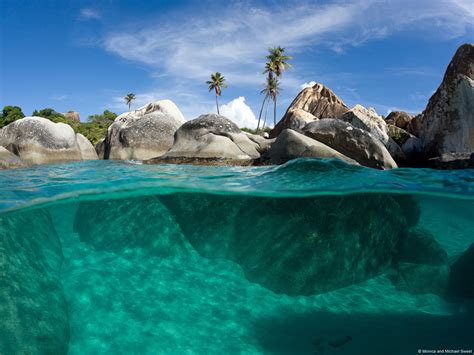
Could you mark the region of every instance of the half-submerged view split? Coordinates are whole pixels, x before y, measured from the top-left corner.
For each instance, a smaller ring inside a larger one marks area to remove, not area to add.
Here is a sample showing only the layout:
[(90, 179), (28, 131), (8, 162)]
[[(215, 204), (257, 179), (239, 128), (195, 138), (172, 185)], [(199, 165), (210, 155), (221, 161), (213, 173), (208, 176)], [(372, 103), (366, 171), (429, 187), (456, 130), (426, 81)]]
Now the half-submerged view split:
[(1, 3), (0, 152), (0, 354), (349, 354), (364, 355), (473, 354), (474, 343), (474, 71), (474, 4), (469, 1), (428, 1), (215, 2), (80, 2), (6, 0)]

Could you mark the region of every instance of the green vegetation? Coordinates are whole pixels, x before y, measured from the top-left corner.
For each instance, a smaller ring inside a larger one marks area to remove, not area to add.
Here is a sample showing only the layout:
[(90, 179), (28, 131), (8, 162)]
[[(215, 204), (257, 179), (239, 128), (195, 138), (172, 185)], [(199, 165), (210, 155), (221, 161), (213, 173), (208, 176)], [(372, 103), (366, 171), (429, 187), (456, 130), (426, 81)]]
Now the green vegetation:
[(220, 114), (219, 109), (218, 98), (221, 94), (221, 89), (223, 88), (227, 88), (227, 84), (225, 82), (225, 78), (221, 73), (217, 72), (211, 74), (211, 80), (205, 83), (209, 85), (208, 89), (210, 93), (213, 90), (215, 90), (215, 97), (216, 101), (217, 113)]
[(127, 106), (128, 104), (129, 111), (132, 103), (136, 98), (136, 97), (134, 93), (130, 93), (128, 94), (124, 97), (124, 99), (126, 103)]
[[(244, 132), (246, 132), (252, 134), (258, 134), (256, 129), (253, 129), (245, 127), (240, 129)], [(264, 128), (260, 130), (260, 134), (261, 133), (263, 129), (263, 132), (270, 132), (271, 130), (271, 128), (267, 126), (267, 127)]]
[(0, 128), (1, 128), (17, 120), (25, 117), (25, 116), (20, 107), (16, 106), (5, 106), (0, 114)]
[[(70, 125), (76, 133), (82, 133), (94, 146), (97, 142), (106, 137), (108, 128), (117, 116), (117, 114), (106, 109), (102, 114), (89, 115), (88, 122), (79, 122), (71, 119), (67, 119), (64, 115), (51, 108), (47, 108), (40, 110), (34, 110), (31, 116), (36, 116), (45, 118), (57, 123), (60, 122)], [(0, 115), (0, 128), (12, 122), (25, 117), (20, 107), (16, 106), (5, 106)]]

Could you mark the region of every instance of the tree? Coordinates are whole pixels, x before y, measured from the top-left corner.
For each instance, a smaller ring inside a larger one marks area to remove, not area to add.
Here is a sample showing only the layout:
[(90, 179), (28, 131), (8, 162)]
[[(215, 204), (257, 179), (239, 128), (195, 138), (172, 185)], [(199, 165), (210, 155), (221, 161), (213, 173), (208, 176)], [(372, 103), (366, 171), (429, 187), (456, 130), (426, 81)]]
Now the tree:
[[(267, 80), (265, 85), (265, 89), (261, 92), (266, 94), (261, 107), (257, 128), (257, 132), (260, 125), (261, 118), (266, 101), (270, 98), (274, 101), (274, 127), (276, 124), (276, 103), (277, 97), (280, 91), (279, 82), (278, 78), (282, 75), (285, 70), (292, 66), (287, 62), (292, 59), (292, 57), (284, 54), (285, 49), (279, 46), (277, 47), (269, 48), (269, 53), (266, 57), (267, 61), (265, 67), (264, 74), (267, 74)], [(272, 81), (275, 79), (277, 81)]]
[(108, 110), (103, 110), (105, 111), (101, 114), (90, 115), (88, 118), (88, 122), (100, 125), (105, 125), (108, 127), (114, 121), (117, 116), (117, 114)]
[(134, 93), (131, 93), (127, 94), (124, 98), (124, 99), (126, 103), (126, 105), (128, 105), (130, 111), (130, 108), (132, 103), (136, 98), (135, 94)]
[(25, 117), (25, 116), (20, 107), (16, 106), (5, 106), (2, 111), (1, 113), (0, 120), (0, 128), (9, 124), (17, 120)]
[(220, 114), (219, 109), (218, 96), (221, 96), (221, 89), (223, 88), (227, 88), (227, 84), (225, 82), (225, 78), (221, 73), (217, 72), (211, 74), (211, 80), (205, 82), (209, 85), (208, 89), (210, 93), (213, 89), (215, 91), (216, 105), (217, 109), (217, 113)]
[(32, 116), (36, 116), (46, 118), (54, 122), (60, 122), (67, 123), (67, 121), (64, 115), (58, 112), (51, 108), (45, 108), (38, 111), (39, 110), (34, 110), (32, 114)]

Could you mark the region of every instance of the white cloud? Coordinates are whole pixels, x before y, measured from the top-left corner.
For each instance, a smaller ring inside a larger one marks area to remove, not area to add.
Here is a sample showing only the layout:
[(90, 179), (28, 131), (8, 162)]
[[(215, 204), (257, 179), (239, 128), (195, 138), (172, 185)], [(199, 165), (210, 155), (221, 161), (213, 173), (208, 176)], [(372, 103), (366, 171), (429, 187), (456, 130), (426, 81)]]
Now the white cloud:
[(56, 94), (58, 95), (53, 95), (51, 98), (56, 101), (62, 101), (68, 98), (68, 96), (63, 94)]
[(96, 10), (89, 8), (84, 8), (80, 10), (79, 18), (86, 20), (97, 20), (101, 19), (101, 14)]
[[(439, 36), (451, 37), (466, 33), (473, 28), (474, 14), (468, 0), (414, 0), (353, 0), (322, 5), (308, 4), (290, 5), (286, 4), (264, 7), (244, 8), (243, 5), (231, 6), (221, 10), (218, 18), (207, 16), (186, 17), (179, 21), (180, 27), (176, 26), (176, 17), (169, 23), (165, 20), (159, 21), (159, 25), (151, 25), (139, 26), (137, 30), (126, 29), (107, 34), (104, 43), (105, 49), (124, 58), (146, 64), (173, 77), (202, 80), (211, 72), (218, 70), (224, 73), (231, 83), (244, 85), (257, 83), (261, 81), (262, 62), (267, 48), (278, 44), (288, 48), (293, 54), (315, 44), (328, 47), (339, 53), (349, 46), (357, 46), (373, 39), (380, 39), (409, 28), (421, 33), (432, 33), (436, 31)], [(275, 23), (283, 24), (275, 27)]]
[(300, 89), (302, 90), (309, 87), (312, 87), (317, 84), (316, 83), (315, 81), (309, 81), (311, 82), (306, 82), (300, 85)]
[(242, 128), (245, 127), (255, 129), (257, 126), (257, 119), (255, 115), (249, 106), (245, 102), (245, 97), (241, 96), (241, 97), (236, 98), (226, 104), (220, 106), (220, 114), (230, 119), (240, 127)]

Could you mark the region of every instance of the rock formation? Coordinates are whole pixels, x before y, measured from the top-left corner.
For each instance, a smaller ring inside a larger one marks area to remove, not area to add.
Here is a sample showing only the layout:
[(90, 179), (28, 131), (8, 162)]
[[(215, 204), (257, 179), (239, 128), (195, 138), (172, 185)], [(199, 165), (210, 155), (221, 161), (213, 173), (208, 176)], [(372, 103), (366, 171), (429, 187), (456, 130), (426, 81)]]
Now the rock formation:
[(60, 242), (49, 213), (43, 209), (12, 213), (0, 216), (0, 248), (1, 256), (0, 261), (0, 354), (67, 354), (69, 339), (69, 322), (66, 302), (61, 284), (60, 275), (63, 258)]
[(308, 123), (303, 130), (305, 135), (327, 145), (362, 165), (374, 168), (383, 169), (388, 169), (397, 167), (397, 165), (384, 145), (377, 139), (364, 130), (357, 128), (346, 122), (336, 119), (324, 119)]
[(289, 107), (281, 120), (270, 133), (270, 137), (277, 137), (283, 130), (288, 128), (296, 130), (300, 129), (306, 124), (316, 119), (327, 118), (338, 118), (350, 110), (338, 96), (331, 90), (322, 84), (318, 83), (313, 86), (303, 89), (293, 101)]
[(347, 157), (326, 145), (304, 135), (290, 129), (285, 129), (276, 139), (276, 140), (272, 145), (269, 154), (270, 162), (273, 164), (282, 164), (290, 160), (303, 157), (324, 158), (336, 158), (352, 164), (359, 165), (354, 160)]
[(386, 121), (387, 124), (395, 126), (402, 129), (406, 130), (407, 127), (409, 123), (413, 118), (414, 116), (402, 111), (392, 111), (387, 117), (385, 121)]
[(371, 108), (367, 109), (361, 105), (357, 105), (340, 117), (341, 120), (352, 124), (354, 127), (359, 128), (369, 133), (383, 143), (393, 158), (397, 161), (403, 161), (405, 158), (401, 149), (395, 141), (389, 136), (386, 122)]
[(0, 169), (14, 168), (23, 166), (21, 159), (3, 147), (0, 146)]
[(73, 111), (69, 111), (63, 115), (67, 119), (72, 120), (78, 122), (80, 122), (80, 114), (77, 112)]
[(465, 297), (474, 299), (474, 244), (472, 244), (451, 266), (449, 293), (451, 296), (460, 297)]
[(131, 159), (144, 160), (163, 155), (173, 144), (173, 138), (176, 131), (184, 122), (184, 118), (176, 105), (171, 100), (163, 100), (151, 103), (136, 110), (124, 113), (117, 117), (113, 123), (108, 129), (107, 137), (104, 142), (104, 159), (118, 159), (126, 160)]
[(94, 149), (90, 142), (81, 135), (76, 135), (73, 129), (69, 125), (62, 123), (55, 123), (47, 119), (39, 117), (27, 117), (11, 123), (0, 130), (0, 145), (16, 155), (24, 162), (30, 164), (38, 164), (65, 161), (92, 159), (97, 159), (97, 155), (93, 154)]
[(422, 141), (423, 149), (426, 159), (448, 153), (470, 153), (474, 151), (474, 44), (465, 44), (458, 49), (448, 67), (440, 86), (430, 99), (421, 119), (420, 137)]
[(174, 142), (171, 148), (167, 153), (160, 157), (147, 161), (147, 163), (163, 163), (167, 162), (171, 163), (178, 162), (184, 163), (223, 164), (249, 164), (255, 159), (260, 157), (259, 150), (259, 145), (253, 141), (244, 133), (231, 121), (225, 117), (214, 114), (206, 114), (185, 123), (176, 131)]

